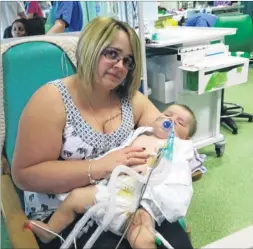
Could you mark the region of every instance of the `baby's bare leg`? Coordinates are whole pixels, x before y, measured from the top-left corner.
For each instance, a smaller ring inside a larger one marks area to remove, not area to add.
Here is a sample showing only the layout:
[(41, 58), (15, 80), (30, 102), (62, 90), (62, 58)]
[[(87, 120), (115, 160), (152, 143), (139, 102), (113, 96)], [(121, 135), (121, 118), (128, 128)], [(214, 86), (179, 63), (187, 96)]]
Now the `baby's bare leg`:
[(132, 222), (127, 233), (127, 238), (132, 248), (137, 249), (156, 249), (155, 239), (153, 234), (150, 230), (153, 226), (154, 228), (154, 223), (152, 218), (147, 211), (143, 209), (139, 209), (137, 212), (135, 217)]
[(93, 205), (96, 192), (96, 186), (88, 186), (83, 188), (79, 188), (72, 191), (62, 203), (49, 220), (47, 224), (43, 222), (39, 221), (25, 221), (25, 227), (29, 223), (32, 231), (40, 238), (42, 242), (47, 243), (51, 241), (55, 236), (52, 234), (44, 230), (33, 224), (34, 223), (54, 232), (58, 234), (62, 232), (65, 228), (73, 222), (77, 215), (77, 214), (81, 214), (85, 212), (85, 207), (88, 205)]

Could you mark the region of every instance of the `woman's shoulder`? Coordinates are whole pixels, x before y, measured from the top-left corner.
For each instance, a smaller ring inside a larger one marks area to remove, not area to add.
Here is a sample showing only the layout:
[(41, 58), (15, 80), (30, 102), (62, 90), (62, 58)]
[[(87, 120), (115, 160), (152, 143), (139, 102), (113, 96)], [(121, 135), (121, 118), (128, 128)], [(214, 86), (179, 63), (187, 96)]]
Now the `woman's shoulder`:
[(140, 91), (136, 91), (132, 98), (131, 97), (132, 104), (133, 106), (139, 108), (137, 107), (142, 107), (143, 105), (143, 104), (147, 103), (151, 102), (150, 101), (147, 96), (146, 96), (142, 93)]
[(69, 86), (71, 86), (74, 80), (72, 76), (68, 77), (54, 80), (48, 82), (42, 86), (36, 91), (34, 95), (37, 96), (44, 96), (46, 93), (47, 95), (47, 99), (46, 97), (45, 101), (49, 101), (51, 99), (57, 101), (61, 101), (62, 89), (69, 90)]
[(44, 113), (47, 115), (54, 115), (55, 119), (59, 115), (60, 115), (64, 117), (65, 110), (61, 94), (53, 82), (49, 82), (42, 86), (32, 95), (25, 108), (25, 110), (29, 110), (34, 113), (38, 112), (40, 114)]
[(161, 113), (157, 108), (149, 99), (149, 98), (140, 92), (138, 91), (137, 90), (132, 99), (132, 104), (135, 122), (135, 125), (136, 123), (138, 127), (143, 126), (153, 126), (153, 123), (155, 119), (161, 115)]
[(40, 110), (44, 112), (48, 113), (48, 115), (54, 115), (52, 114), (64, 116), (63, 117), (65, 118), (65, 109), (66, 101), (73, 98), (75, 94), (76, 89), (74, 88), (76, 87), (74, 83), (75, 81), (73, 76), (69, 76), (71, 77), (68, 77), (51, 81), (42, 86), (35, 92), (31, 98), (28, 103), (27, 108), (37, 109), (41, 105)]
[(51, 81), (47, 83), (42, 86), (32, 95), (31, 100), (37, 102), (35, 101), (49, 102), (50, 100), (54, 100), (57, 102), (58, 97), (60, 97), (59, 91), (55, 85), (56, 83), (60, 81), (61, 80), (54, 80), (56, 81)]

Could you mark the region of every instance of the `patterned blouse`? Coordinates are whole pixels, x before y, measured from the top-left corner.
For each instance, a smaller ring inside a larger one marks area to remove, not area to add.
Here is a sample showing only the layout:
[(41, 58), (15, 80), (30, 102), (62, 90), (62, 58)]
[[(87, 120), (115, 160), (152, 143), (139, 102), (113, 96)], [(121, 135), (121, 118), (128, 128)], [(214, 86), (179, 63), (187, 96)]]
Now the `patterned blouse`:
[[(120, 127), (110, 134), (105, 134), (96, 131), (85, 121), (74, 103), (72, 98), (67, 89), (61, 80), (57, 80), (49, 83), (57, 87), (62, 97), (64, 103), (66, 114), (66, 124), (63, 133), (62, 142), (62, 146), (59, 160), (82, 160), (95, 158), (114, 148), (119, 146), (123, 143), (130, 137), (131, 137), (134, 131), (134, 122), (131, 103), (128, 96), (121, 98), (122, 123)], [(24, 198), (26, 215), (31, 219), (38, 219), (42, 220), (49, 216), (53, 212), (55, 211), (61, 202), (55, 194), (48, 193), (47, 194), (25, 191), (24, 194)]]

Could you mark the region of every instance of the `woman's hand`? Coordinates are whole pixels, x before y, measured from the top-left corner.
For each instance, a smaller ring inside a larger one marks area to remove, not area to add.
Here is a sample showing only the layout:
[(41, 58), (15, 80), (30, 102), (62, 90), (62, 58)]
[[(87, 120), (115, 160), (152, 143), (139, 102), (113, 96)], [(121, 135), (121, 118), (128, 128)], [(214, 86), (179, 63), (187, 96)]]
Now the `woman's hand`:
[(100, 159), (102, 161), (106, 168), (106, 173), (111, 173), (114, 169), (115, 168), (120, 165), (125, 165), (131, 167), (137, 171), (141, 171), (141, 167), (135, 167), (133, 166), (145, 165), (149, 156), (146, 152), (145, 154), (145, 148), (139, 147), (127, 147), (125, 148), (113, 151), (108, 154), (104, 157)]

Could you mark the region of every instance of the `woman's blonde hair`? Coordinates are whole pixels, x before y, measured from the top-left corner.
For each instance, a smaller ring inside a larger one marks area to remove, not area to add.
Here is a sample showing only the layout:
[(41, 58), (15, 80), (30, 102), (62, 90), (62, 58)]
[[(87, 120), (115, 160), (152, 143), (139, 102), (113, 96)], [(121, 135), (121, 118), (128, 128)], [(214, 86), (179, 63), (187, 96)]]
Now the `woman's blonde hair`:
[(133, 53), (135, 64), (135, 70), (129, 71), (123, 84), (120, 85), (117, 90), (121, 94), (128, 94), (131, 98), (135, 92), (139, 88), (141, 80), (141, 53), (140, 42), (135, 30), (126, 23), (107, 17), (97, 17), (87, 24), (81, 34), (78, 42), (76, 51), (77, 67), (77, 72), (81, 80), (85, 83), (88, 88), (92, 88), (95, 80), (99, 58), (104, 49), (110, 45), (113, 41), (118, 30), (122, 30), (126, 32), (129, 38), (130, 45)]

